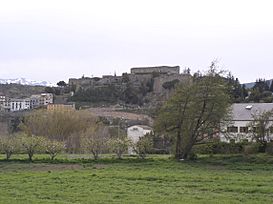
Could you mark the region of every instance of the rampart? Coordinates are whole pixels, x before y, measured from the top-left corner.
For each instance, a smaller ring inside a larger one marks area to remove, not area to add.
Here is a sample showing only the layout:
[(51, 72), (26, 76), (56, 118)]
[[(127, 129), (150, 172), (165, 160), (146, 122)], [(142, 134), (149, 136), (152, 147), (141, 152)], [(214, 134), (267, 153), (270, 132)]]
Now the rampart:
[(131, 74), (150, 74), (154, 73), (167, 74), (179, 74), (180, 72), (180, 67), (178, 66), (172, 66), (174, 67), (168, 66), (160, 66), (156, 67), (139, 67), (131, 68)]

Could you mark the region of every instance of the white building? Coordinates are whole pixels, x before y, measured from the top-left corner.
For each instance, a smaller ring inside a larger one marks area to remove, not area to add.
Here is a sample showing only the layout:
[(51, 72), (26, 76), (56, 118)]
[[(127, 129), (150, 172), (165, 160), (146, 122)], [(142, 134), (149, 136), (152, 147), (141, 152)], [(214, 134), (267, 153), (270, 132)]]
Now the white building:
[(33, 95), (29, 98), (22, 98), (20, 99), (10, 98), (3, 95), (0, 95), (0, 110), (3, 111), (7, 112), (11, 111), (12, 112), (26, 110), (31, 109), (42, 106), (46, 106), (50, 104), (53, 104), (53, 94), (51, 93), (41, 93), (43, 94)]
[(48, 106), (46, 105), (50, 104), (53, 104), (53, 94), (51, 93), (42, 93), (41, 96), (42, 101), (42, 105)]
[[(143, 125), (136, 125), (129, 127), (127, 130), (127, 135), (130, 140), (135, 144), (139, 141), (139, 139), (147, 134), (152, 132), (154, 130), (151, 127)], [(128, 148), (128, 153), (131, 154), (133, 154), (133, 148), (131, 147)]]
[(6, 99), (5, 95), (0, 95), (0, 111), (6, 110), (5, 109), (5, 103)]
[(30, 97), (31, 103), (31, 108), (35, 108), (41, 106), (47, 106), (49, 104), (53, 104), (53, 94), (51, 93), (43, 93), (41, 94), (33, 95)]
[(4, 95), (0, 95), (0, 105), (4, 105), (6, 98), (6, 96)]
[(9, 111), (13, 112), (17, 111), (26, 110), (30, 109), (30, 99), (28, 98), (24, 98), (26, 99), (10, 99), (8, 103), (9, 105)]
[[(228, 142), (232, 139), (236, 141), (234, 142), (239, 142), (246, 139), (249, 141), (253, 141), (252, 140), (253, 133), (251, 133), (250, 123), (254, 121), (253, 116), (254, 115), (258, 115), (264, 112), (273, 110), (273, 103), (240, 103), (236, 104), (232, 104), (232, 117), (231, 121), (228, 121), (228, 125), (222, 128), (224, 129), (225, 133), (220, 133), (220, 140), (224, 142)], [(267, 136), (267, 140), (269, 141), (273, 139), (273, 130), (272, 128), (268, 131)], [(273, 123), (273, 117), (271, 122), (270, 123), (270, 127)]]

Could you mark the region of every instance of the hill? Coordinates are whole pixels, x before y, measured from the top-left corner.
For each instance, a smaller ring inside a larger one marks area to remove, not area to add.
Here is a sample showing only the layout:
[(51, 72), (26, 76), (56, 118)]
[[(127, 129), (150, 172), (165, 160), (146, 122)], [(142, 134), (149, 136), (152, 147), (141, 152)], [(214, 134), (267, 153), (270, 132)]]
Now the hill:
[(29, 85), (13, 84), (0, 84), (0, 94), (2, 94), (9, 97), (16, 98), (21, 98), (28, 97), (34, 94), (39, 94), (46, 91), (44, 86), (33, 86)]
[(164, 66), (160, 66), (156, 67), (131, 68), (131, 73), (123, 73), (122, 76), (110, 75), (102, 76), (102, 78), (98, 77), (83, 77), (79, 79), (69, 79), (69, 85), (74, 94), (69, 100), (76, 102), (83, 102), (95, 104), (126, 104), (138, 106), (153, 106), (166, 100), (178, 82), (187, 82), (191, 79), (191, 75), (187, 73), (180, 74), (179, 66), (172, 67)]

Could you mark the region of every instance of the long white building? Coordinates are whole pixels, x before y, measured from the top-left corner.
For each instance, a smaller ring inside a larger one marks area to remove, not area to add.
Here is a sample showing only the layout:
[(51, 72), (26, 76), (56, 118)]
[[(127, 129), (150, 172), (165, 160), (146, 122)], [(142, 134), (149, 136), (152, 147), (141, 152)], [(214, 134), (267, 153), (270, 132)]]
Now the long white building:
[[(246, 139), (249, 141), (253, 141), (253, 135), (251, 127), (250, 123), (254, 121), (253, 116), (254, 115), (258, 115), (264, 112), (271, 111), (273, 110), (273, 103), (239, 103), (237, 104), (233, 104), (232, 107), (232, 116), (231, 121), (228, 121), (228, 126), (227, 124), (224, 128), (223, 126), (224, 132), (220, 134), (220, 140), (224, 142), (230, 142), (231, 139), (236, 141), (234, 142), (239, 142)], [(273, 129), (269, 127), (267, 133), (266, 137), (267, 141), (273, 140)], [(273, 126), (273, 118), (272, 118), (269, 124), (269, 126)]]
[(9, 111), (13, 112), (17, 111), (28, 110), (30, 109), (30, 99), (28, 98), (24, 98), (26, 99), (10, 99), (9, 104), (9, 109), (10, 107)]
[(47, 106), (49, 104), (53, 104), (53, 94), (51, 93), (44, 93), (37, 95), (33, 95), (29, 98), (24, 98), (20, 99), (16, 98), (9, 98), (5, 96), (1, 96), (0, 99), (0, 103), (1, 109), (2, 111), (11, 112), (27, 110), (43, 106)]

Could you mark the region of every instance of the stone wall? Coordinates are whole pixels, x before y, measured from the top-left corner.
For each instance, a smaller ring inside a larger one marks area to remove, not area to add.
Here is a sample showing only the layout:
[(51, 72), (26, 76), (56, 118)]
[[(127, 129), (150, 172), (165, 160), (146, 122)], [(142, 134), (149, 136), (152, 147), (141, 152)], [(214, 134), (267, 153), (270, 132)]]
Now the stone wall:
[(85, 77), (77, 79), (73, 78), (69, 79), (69, 85), (71, 86), (75, 86), (76, 90), (80, 87), (84, 88), (87, 87), (98, 87), (110, 85), (116, 85), (120, 86), (126, 81), (124, 77), (127, 76), (129, 81), (131, 84), (135, 84), (137, 86), (141, 83), (146, 83), (153, 78), (155, 73), (159, 74), (159, 76), (164, 78), (165, 76), (172, 75), (170, 78), (172, 78), (174, 75), (179, 76), (180, 67), (178, 66), (171, 67), (169, 66), (162, 66), (158, 67), (152, 67), (136, 68), (132, 68), (131, 70), (131, 74), (127, 74), (123, 76), (105, 76), (101, 78), (97, 77), (89, 78), (90, 77)]
[(163, 84), (167, 82), (172, 82), (173, 80), (177, 80), (181, 82), (189, 80), (192, 76), (189, 74), (179, 74), (179, 66), (173, 67), (161, 66), (163, 67), (138, 68), (132, 68), (132, 73), (130, 74), (125, 73), (121, 76), (105, 76), (101, 78), (97, 77), (90, 78), (86, 77), (78, 79), (70, 79), (68, 84), (76, 86), (76, 92), (81, 88), (85, 90), (89, 88), (93, 88), (93, 89), (106, 87), (110, 86), (115, 88), (116, 91), (122, 93), (126, 90), (130, 89), (135, 91), (135, 94), (143, 94), (142, 100), (145, 106), (145, 102), (147, 105), (162, 101), (168, 99), (173, 90), (169, 88), (163, 87)]
[(174, 67), (168, 66), (160, 66), (158, 67), (141, 67), (131, 68), (131, 73), (134, 74), (149, 74), (153, 73), (168, 74), (179, 74), (180, 72), (180, 67), (178, 66), (172, 66)]
[(174, 74), (170, 75), (162, 75), (158, 77), (154, 78), (154, 84), (153, 89), (154, 93), (163, 93), (169, 91), (165, 89), (164, 89), (162, 85), (166, 82), (172, 81), (177, 79), (177, 80), (181, 81), (185, 81), (190, 79), (190, 75), (185, 74), (181, 74), (177, 75), (178, 74)]

